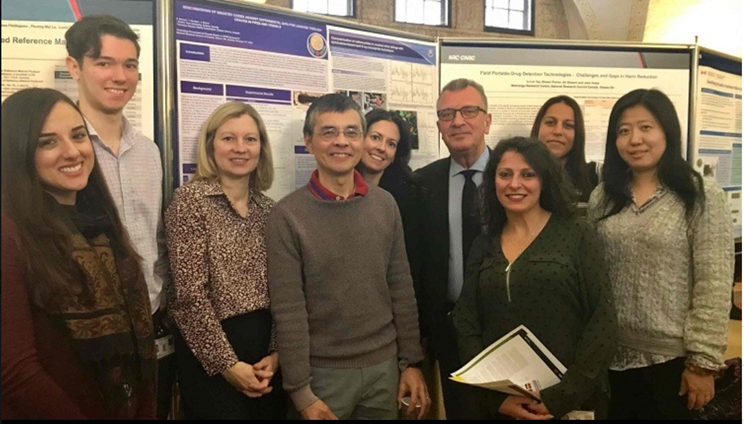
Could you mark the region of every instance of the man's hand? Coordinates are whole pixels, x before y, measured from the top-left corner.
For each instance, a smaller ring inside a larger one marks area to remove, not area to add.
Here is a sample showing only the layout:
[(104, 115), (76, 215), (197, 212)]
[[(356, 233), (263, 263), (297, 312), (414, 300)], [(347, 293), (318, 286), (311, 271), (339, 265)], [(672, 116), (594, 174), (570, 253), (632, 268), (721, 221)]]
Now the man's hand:
[(339, 420), (335, 415), (330, 409), (322, 400), (319, 400), (314, 403), (300, 412), (304, 420)]
[[(403, 372), (400, 377), (398, 396), (399, 409), (402, 408), (401, 400), (406, 394), (410, 394), (410, 399), (406, 414), (409, 416), (416, 416), (418, 420), (422, 420), (426, 416), (431, 405), (431, 401), (426, 384), (420, 369), (412, 367), (408, 367)], [(416, 414), (417, 405), (421, 405)]]

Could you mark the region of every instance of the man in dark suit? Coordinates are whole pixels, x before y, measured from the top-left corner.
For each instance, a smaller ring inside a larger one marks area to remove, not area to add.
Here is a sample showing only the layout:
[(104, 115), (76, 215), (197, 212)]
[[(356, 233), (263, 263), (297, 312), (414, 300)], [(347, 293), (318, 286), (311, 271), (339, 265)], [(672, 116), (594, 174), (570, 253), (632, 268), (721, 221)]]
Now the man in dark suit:
[(474, 408), (469, 407), (468, 389), (463, 385), (449, 380), (449, 375), (461, 367), (456, 336), (450, 314), (459, 297), (463, 284), (464, 266), (471, 244), (480, 231), (480, 221), (475, 199), (476, 189), (483, 179), (483, 173), (489, 154), (485, 141), (491, 122), (491, 116), (488, 112), (487, 99), (482, 86), (474, 81), (465, 79), (458, 79), (450, 82), (443, 89), (437, 103), (438, 126), (451, 157), (439, 160), (417, 171), (422, 184), (429, 193), (422, 211), (422, 255), (421, 286), (418, 294), (423, 336), (426, 341), (431, 358), (438, 360), (447, 419), (461, 419), (476, 418), (473, 414)]

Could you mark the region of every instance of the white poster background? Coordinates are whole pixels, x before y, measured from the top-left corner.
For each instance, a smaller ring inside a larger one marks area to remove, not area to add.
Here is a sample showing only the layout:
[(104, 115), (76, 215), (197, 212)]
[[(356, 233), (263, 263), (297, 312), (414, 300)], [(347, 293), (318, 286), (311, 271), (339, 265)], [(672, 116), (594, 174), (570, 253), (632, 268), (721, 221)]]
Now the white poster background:
[(693, 167), (706, 177), (713, 178), (725, 190), (730, 203), (735, 237), (741, 237), (742, 233), (742, 104), (742, 77), (702, 65), (698, 70), (698, 87), (696, 107), (696, 117), (697, 127), (691, 156)]
[[(73, 23), (13, 21), (2, 20), (2, 100), (20, 89), (32, 87), (56, 88), (76, 101), (78, 97), (77, 85), (66, 73), (65, 60), (67, 56), (64, 34)], [(154, 141), (154, 118), (153, 29), (151, 25), (129, 25), (139, 37), (141, 49), (139, 60), (140, 81), (136, 93), (125, 109), (124, 114), (137, 131)]]
[[(491, 65), (483, 64), (441, 63), (441, 84), (460, 78), (468, 78), (478, 82), (484, 86), (489, 103), (489, 111), (493, 117), (489, 135), (486, 140), (488, 146), (495, 146), (500, 140), (513, 136), (529, 136), (536, 115), (543, 103), (550, 98), (559, 95), (569, 95), (578, 102), (584, 113), (586, 132), (586, 161), (603, 161), (608, 120), (611, 109), (618, 98), (630, 91), (640, 88), (656, 88), (668, 95), (676, 107), (682, 128), (683, 155), (686, 155), (688, 125), (687, 114), (689, 107), (688, 89), (689, 85), (689, 71), (674, 69), (592, 68), (582, 67)], [(440, 147), (441, 156), (445, 157), (449, 154), (443, 143)]]
[[(439, 155), (438, 131), (436, 125), (436, 101), (438, 94), (438, 75), (436, 65), (419, 64), (401, 60), (386, 59), (357, 55), (335, 54), (331, 48), (330, 56), (332, 69), (331, 88), (336, 91), (345, 90), (363, 93), (385, 94), (386, 101), (385, 109), (399, 111), (409, 111), (415, 113), (417, 118), (418, 148), (413, 149), (409, 166), (415, 170), (438, 159)], [(370, 39), (392, 40), (405, 44), (415, 44), (427, 47), (436, 51), (437, 44), (408, 40), (403, 38), (336, 27), (329, 27), (329, 31), (360, 35)], [(345, 70), (351, 67), (357, 74), (356, 81), (348, 76), (342, 80), (334, 75), (333, 70)], [(372, 110), (362, 103), (364, 114)]]

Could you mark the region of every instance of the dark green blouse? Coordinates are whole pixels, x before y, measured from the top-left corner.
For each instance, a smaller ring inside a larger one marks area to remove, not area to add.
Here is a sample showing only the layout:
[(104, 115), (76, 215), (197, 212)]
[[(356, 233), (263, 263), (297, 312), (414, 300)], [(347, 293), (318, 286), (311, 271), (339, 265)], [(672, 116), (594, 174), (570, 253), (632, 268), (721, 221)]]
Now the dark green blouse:
[[(454, 311), (454, 321), (462, 360), (465, 364), (491, 344), (521, 325), (525, 325), (568, 369), (561, 383), (541, 392), (542, 398), (552, 415), (559, 419), (568, 412), (578, 409), (595, 394), (606, 373), (617, 346), (616, 316), (602, 246), (593, 229), (583, 220), (564, 218), (553, 215), (545, 227), (528, 248), (516, 259), (507, 274), (508, 262), (501, 249), (500, 235), (481, 235), (474, 243), (468, 261), (463, 291)], [(493, 417), (507, 395), (483, 390), (483, 413)]]

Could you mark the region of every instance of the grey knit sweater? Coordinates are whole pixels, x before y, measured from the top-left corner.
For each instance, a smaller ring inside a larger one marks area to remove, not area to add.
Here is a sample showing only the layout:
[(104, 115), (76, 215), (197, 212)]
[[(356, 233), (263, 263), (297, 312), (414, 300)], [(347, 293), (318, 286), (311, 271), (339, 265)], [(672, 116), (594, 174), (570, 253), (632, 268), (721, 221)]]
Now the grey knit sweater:
[[(618, 315), (620, 349), (635, 351), (645, 354), (634, 358), (673, 357), (688, 357), (691, 362), (704, 368), (717, 369), (721, 367), (727, 342), (727, 328), (734, 263), (732, 224), (726, 197), (713, 181), (705, 180), (704, 189), (706, 199), (704, 209), (697, 205), (691, 218), (686, 217), (684, 204), (673, 192), (668, 191), (641, 210), (631, 204), (610, 218), (599, 220), (604, 214), (604, 185), (600, 184), (590, 197), (588, 218), (595, 226), (604, 244)], [(617, 355), (613, 369), (629, 368), (627, 355)]]
[(366, 367), (379, 364), (397, 355), (402, 367), (423, 360), (419, 339), (417, 307), (405, 247), (401, 218), (393, 197), (378, 187), (370, 186), (367, 196), (357, 196), (344, 201), (325, 201), (315, 198), (305, 186), (285, 198), (272, 209), (267, 227), (268, 266), (271, 307), (277, 330), (277, 341), (285, 387), (299, 411), (318, 400), (311, 390), (311, 367), (342, 368)]

